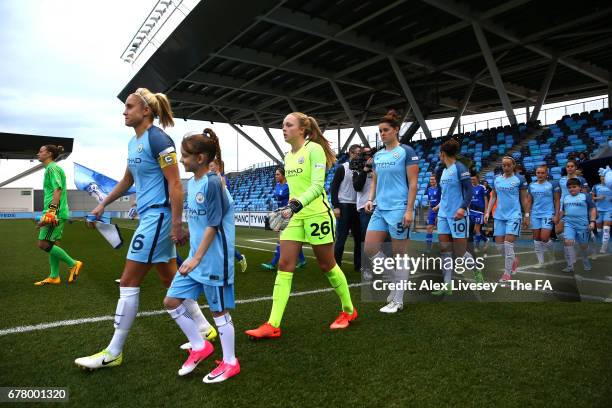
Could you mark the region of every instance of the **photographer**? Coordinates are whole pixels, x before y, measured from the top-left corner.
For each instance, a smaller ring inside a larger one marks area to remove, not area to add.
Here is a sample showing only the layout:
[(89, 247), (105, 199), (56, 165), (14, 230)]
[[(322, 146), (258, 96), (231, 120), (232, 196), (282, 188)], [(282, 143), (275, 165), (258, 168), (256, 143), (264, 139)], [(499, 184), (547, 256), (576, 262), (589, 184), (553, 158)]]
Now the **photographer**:
[(357, 193), (353, 186), (353, 169), (360, 156), (361, 147), (358, 145), (352, 145), (349, 149), (349, 162), (346, 162), (336, 170), (330, 189), (330, 193), (334, 214), (337, 220), (336, 231), (336, 239), (334, 248), (335, 258), (338, 265), (342, 266), (342, 259), (346, 240), (348, 236), (349, 230), (352, 232), (355, 248), (353, 253), (354, 257), (354, 266), (355, 270), (360, 270), (361, 264), (361, 229), (356, 205)]
[(357, 193), (356, 200), (356, 206), (359, 217), (361, 232), (359, 239), (360, 243), (364, 241), (368, 224), (372, 214), (365, 211), (365, 205), (368, 201), (371, 181), (372, 181), (372, 160), (373, 152), (371, 148), (367, 147), (362, 147), (360, 157), (350, 166), (353, 171), (353, 186)]

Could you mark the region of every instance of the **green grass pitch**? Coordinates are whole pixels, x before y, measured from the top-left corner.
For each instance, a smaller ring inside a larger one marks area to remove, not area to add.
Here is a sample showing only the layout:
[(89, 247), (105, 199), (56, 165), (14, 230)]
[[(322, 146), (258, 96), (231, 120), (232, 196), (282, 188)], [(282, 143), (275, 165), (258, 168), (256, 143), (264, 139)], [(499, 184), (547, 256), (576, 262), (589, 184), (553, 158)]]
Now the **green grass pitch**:
[[(185, 378), (176, 375), (187, 354), (178, 347), (186, 339), (166, 312), (137, 318), (124, 350), (124, 363), (120, 367), (90, 372), (75, 367), (73, 359), (99, 351), (107, 345), (113, 330), (112, 319), (18, 333), (6, 333), (8, 328), (114, 314), (119, 286), (113, 281), (121, 275), (127, 245), (115, 251), (94, 231), (87, 230), (80, 221), (67, 226), (61, 246), (86, 264), (76, 284), (66, 285), (66, 266), (62, 267), (62, 286), (34, 287), (33, 282), (48, 275), (47, 256), (36, 247), (36, 232), (31, 221), (0, 221), (0, 305), (3, 313), (0, 325), (0, 386), (25, 387), (69, 387), (71, 407), (112, 407), (295, 406), (404, 407), (415, 406), (582, 407), (609, 406), (612, 395), (612, 303), (570, 301), (582, 284), (598, 286), (588, 292), (607, 297), (602, 277), (577, 283), (564, 277), (554, 280), (561, 294), (558, 299), (543, 295), (540, 302), (460, 302), (467, 294), (444, 300), (407, 303), (403, 312), (389, 316), (377, 312), (383, 304), (362, 302), (359, 286), (351, 289), (360, 317), (347, 331), (331, 332), (328, 327), (339, 311), (339, 301), (333, 292), (328, 291), (292, 297), (286, 310), (280, 339), (256, 342), (249, 341), (243, 331), (266, 321), (272, 300), (266, 299), (240, 303), (232, 314), (236, 330), (236, 351), (243, 372), (224, 383), (209, 385), (202, 383), (202, 377), (215, 366), (213, 360), (222, 356), (218, 341), (213, 359), (201, 363), (195, 372)], [(275, 273), (258, 268), (260, 263), (268, 261), (274, 249), (274, 232), (237, 228), (237, 244), (249, 261), (247, 273), (236, 272), (236, 299), (243, 300), (271, 296)], [(297, 271), (293, 286), (294, 293), (329, 288), (329, 283), (311, 257), (306, 269)], [(146, 278), (141, 290), (140, 311), (160, 311), (165, 291), (153, 270)], [(493, 258), (484, 273), (491, 282), (499, 277), (500, 261)], [(344, 264), (349, 283), (361, 282), (351, 263)], [(594, 260), (595, 270), (608, 271), (609, 257)], [(131, 238), (133, 223), (123, 221), (124, 240)], [(522, 264), (534, 263), (533, 254), (520, 256)], [(559, 273), (561, 262), (541, 273)], [(532, 280), (544, 276), (524, 274), (520, 279)], [(344, 259), (351, 261), (350, 244)]]

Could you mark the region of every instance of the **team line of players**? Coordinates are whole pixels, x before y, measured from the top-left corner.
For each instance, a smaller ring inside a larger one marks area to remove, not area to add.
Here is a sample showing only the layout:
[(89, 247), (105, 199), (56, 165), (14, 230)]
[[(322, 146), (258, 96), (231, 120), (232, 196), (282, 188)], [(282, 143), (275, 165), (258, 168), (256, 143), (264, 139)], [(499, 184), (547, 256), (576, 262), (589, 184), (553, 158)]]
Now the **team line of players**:
[[(529, 184), (522, 175), (513, 172), (516, 165), (514, 158), (507, 156), (502, 159), (503, 174), (496, 176), (491, 191), (479, 183), (477, 175), (463, 172), (464, 194), (469, 194), (467, 179), (471, 182), (471, 199), (469, 207), (469, 218), (452, 220), (454, 237), (472, 237), (476, 248), (488, 239), (482, 234), (482, 227), (487, 224), (492, 213), (494, 218), (493, 231), (496, 245), (505, 260), (505, 272), (499, 281), (504, 282), (509, 280), (518, 266), (518, 259), (514, 252), (514, 243), (521, 231), (521, 225), (529, 228), (533, 231), (534, 247), (539, 267), (545, 263), (545, 253), (554, 251), (551, 236), (553, 229), (564, 235), (564, 251), (567, 262), (564, 272), (572, 272), (576, 261), (575, 244), (579, 245), (585, 270), (590, 270), (591, 266), (588, 258), (587, 247), (595, 225), (602, 234), (600, 253), (607, 253), (612, 217), (612, 194), (601, 176), (601, 183), (594, 185), (590, 193), (588, 184), (582, 176), (577, 175), (577, 163), (570, 159), (566, 165), (567, 175), (562, 177), (557, 181), (549, 179), (547, 166), (536, 167), (536, 180)], [(443, 184), (439, 185), (436, 177), (432, 175), (426, 193), (429, 203), (427, 244), (430, 249), (433, 237), (433, 229), (437, 222), (439, 234), (445, 234), (448, 229), (447, 220), (440, 221), (440, 210)], [(469, 222), (469, 228), (463, 225)]]
[[(131, 185), (135, 184), (140, 221), (131, 241), (120, 285), (120, 295), (116, 309), (113, 336), (108, 346), (98, 353), (74, 360), (79, 367), (93, 369), (120, 366), (123, 360), (123, 348), (138, 311), (140, 284), (148, 271), (155, 266), (168, 290), (163, 304), (189, 341), (181, 347), (188, 350), (189, 355), (178, 371), (178, 375), (188, 375), (214, 352), (212, 341), (218, 332), (224, 359), (202, 380), (208, 384), (223, 381), (240, 373), (240, 364), (235, 355), (235, 330), (229, 311), (234, 308), (234, 261), (235, 233), (233, 200), (221, 178), (210, 169), (210, 162), (222, 158), (218, 138), (212, 129), (186, 134), (182, 141), (180, 163), (195, 176), (189, 180), (187, 197), (184, 204), (178, 171), (177, 152), (171, 138), (152, 122), (157, 118), (164, 128), (173, 124), (170, 104), (165, 96), (141, 88), (127, 98), (124, 112), (125, 124), (136, 131), (128, 145), (128, 164), (124, 178), (92, 213), (99, 218), (107, 205), (122, 195)], [(358, 317), (357, 308), (353, 305), (346, 277), (334, 259), (335, 219), (329, 206), (324, 186), (326, 171), (334, 164), (335, 156), (329, 143), (323, 136), (315, 119), (300, 112), (292, 112), (283, 120), (283, 137), (292, 148), (285, 158), (285, 173), (290, 192), (289, 204), (280, 211), (289, 222), (280, 234), (280, 253), (270, 316), (261, 326), (245, 332), (253, 339), (280, 338), (282, 317), (291, 292), (292, 281), (303, 243), (310, 244), (320, 268), (328, 279), (341, 304), (341, 311), (329, 327), (333, 330), (347, 329)], [(381, 255), (380, 246), (389, 236), (394, 254), (406, 254), (409, 228), (413, 220), (418, 176), (418, 158), (412, 148), (399, 143), (400, 118), (393, 110), (380, 120), (379, 129), (385, 148), (376, 153), (373, 162), (373, 177), (366, 211), (372, 212), (365, 239), (365, 253), (372, 259)], [(467, 238), (469, 211), (473, 193), (468, 170), (455, 158), (460, 147), (456, 140), (443, 143), (440, 156), (446, 167), (440, 178), (440, 201), (438, 205), (438, 232), (444, 256), (466, 256), (463, 242)], [(519, 202), (527, 187), (523, 177), (514, 174), (512, 158), (503, 158), (504, 175), (496, 178), (493, 195), (483, 217), (486, 223), (496, 200), (495, 235), (508, 260), (512, 253), (512, 244), (520, 230), (521, 208)], [(593, 207), (590, 197), (575, 192), (569, 179), (567, 199), (561, 200), (567, 239), (573, 230), (577, 240), (588, 226), (588, 211)], [(403, 290), (391, 291), (382, 312), (394, 313), (403, 308)], [(176, 246), (189, 239), (189, 256), (180, 267), (176, 267)], [(213, 315), (216, 331), (204, 316), (197, 302), (201, 293), (205, 296)], [(542, 220), (540, 195), (532, 206)], [(183, 231), (181, 221), (183, 211), (188, 219), (189, 233)], [(397, 270), (397, 277), (402, 279), (408, 270)], [(550, 223), (542, 223), (543, 230)]]

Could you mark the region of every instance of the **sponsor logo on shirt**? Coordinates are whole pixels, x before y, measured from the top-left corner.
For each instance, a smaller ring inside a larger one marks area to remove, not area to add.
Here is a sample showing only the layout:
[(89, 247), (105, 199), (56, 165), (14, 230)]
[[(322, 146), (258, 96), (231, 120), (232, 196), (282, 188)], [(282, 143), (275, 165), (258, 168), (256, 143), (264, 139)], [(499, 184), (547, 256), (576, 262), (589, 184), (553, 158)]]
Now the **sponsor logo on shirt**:
[(571, 202), (565, 201), (564, 204), (565, 207), (585, 207), (586, 204), (585, 201)]
[(303, 171), (303, 169), (299, 168), (297, 169), (292, 169), (286, 170), (286, 175), (287, 177), (291, 177), (296, 176), (302, 173)]
[(185, 210), (186, 216), (189, 217), (194, 217), (205, 216), (207, 213), (206, 209), (195, 209), (188, 207)]
[(142, 159), (137, 157), (138, 158), (129, 158), (127, 159), (128, 165), (134, 165), (142, 163)]
[(501, 186), (497, 185), (495, 186), (496, 190), (501, 191), (506, 191), (510, 192), (516, 189), (519, 185), (519, 183), (514, 181), (512, 181), (509, 186)]
[(395, 161), (391, 162), (384, 162), (376, 163), (376, 167), (379, 169), (381, 169), (393, 167), (397, 164), (396, 163)]

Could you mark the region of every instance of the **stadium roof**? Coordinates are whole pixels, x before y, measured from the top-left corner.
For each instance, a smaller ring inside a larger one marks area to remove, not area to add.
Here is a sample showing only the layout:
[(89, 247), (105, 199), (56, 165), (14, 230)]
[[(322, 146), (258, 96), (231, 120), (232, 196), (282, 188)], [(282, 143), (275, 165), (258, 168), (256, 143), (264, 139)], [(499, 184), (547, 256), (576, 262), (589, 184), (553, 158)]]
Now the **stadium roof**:
[(449, 0), (354, 0), (272, 1), (205, 0), (200, 2), (117, 96), (122, 100), (139, 86), (170, 95), (176, 117), (278, 128), (289, 111), (300, 110), (314, 116), (326, 128), (365, 126), (375, 124), (389, 108), (396, 108), (409, 120), (416, 120), (428, 134), (423, 118), (428, 119), (501, 110), (511, 113), (513, 108), (575, 99), (609, 92), (612, 55), (611, 3), (606, 1), (555, 2), (528, 0), (473, 0), (468, 3)]
[[(58, 157), (58, 161), (66, 158), (72, 153), (74, 139), (70, 138), (43, 136), (0, 132), (0, 159), (32, 160), (36, 159), (36, 155), (41, 146), (51, 144), (56, 145), (60, 145), (64, 147), (64, 153)], [(7, 179), (0, 179), (0, 187), (3, 187), (26, 176), (36, 172), (44, 167), (44, 163), (39, 163), (22, 172)], [(3, 172), (3, 177), (8, 175)]]
[(74, 138), (70, 138), (43, 136), (11, 133), (0, 133), (0, 159), (10, 159), (25, 160), (36, 159), (36, 155), (41, 146), (50, 144), (55, 145), (60, 145), (64, 147), (64, 153), (61, 158), (67, 158), (72, 151)]

